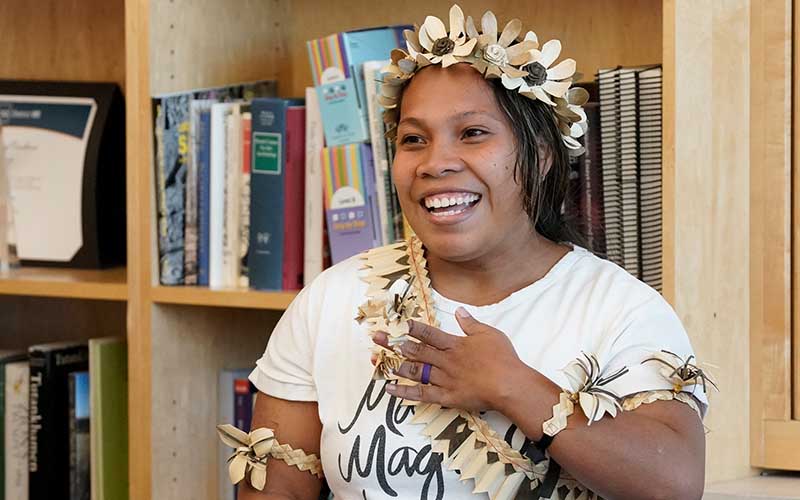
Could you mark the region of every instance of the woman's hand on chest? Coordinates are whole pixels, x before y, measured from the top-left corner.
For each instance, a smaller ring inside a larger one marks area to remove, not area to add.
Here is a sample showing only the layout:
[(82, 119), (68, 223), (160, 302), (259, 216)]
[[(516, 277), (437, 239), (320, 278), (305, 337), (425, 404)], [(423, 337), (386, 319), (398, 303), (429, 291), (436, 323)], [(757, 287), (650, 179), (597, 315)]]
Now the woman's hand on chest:
[[(520, 360), (509, 338), (501, 331), (474, 319), (462, 307), (456, 311), (456, 318), (466, 336), (462, 337), (449, 334), (439, 329), (422, 323), (411, 321), (409, 335), (419, 342), (407, 341), (399, 346), (400, 353), (408, 359), (396, 370), (396, 375), (421, 383), (413, 386), (388, 384), (387, 389), (391, 394), (406, 399), (439, 404), (446, 407), (475, 411), (491, 410), (502, 411), (504, 404), (517, 389), (516, 381), (520, 376), (529, 374), (531, 369)], [(389, 349), (386, 335), (378, 333), (374, 337), (375, 342)], [(431, 365), (426, 370), (425, 364)]]

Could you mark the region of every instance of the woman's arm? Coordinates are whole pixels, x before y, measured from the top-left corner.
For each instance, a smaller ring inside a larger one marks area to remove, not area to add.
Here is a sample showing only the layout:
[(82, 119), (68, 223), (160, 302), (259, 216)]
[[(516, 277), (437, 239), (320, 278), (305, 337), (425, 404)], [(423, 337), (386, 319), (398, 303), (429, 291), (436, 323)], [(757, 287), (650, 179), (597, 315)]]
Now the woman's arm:
[[(704, 482), (705, 438), (702, 424), (696, 412), (686, 404), (676, 401), (658, 401), (628, 412), (619, 412), (615, 418), (606, 417), (588, 426), (586, 417), (576, 404), (574, 414), (567, 418), (568, 426), (556, 435), (548, 451), (552, 458), (580, 482), (606, 499), (701, 499)], [(544, 376), (521, 363), (513, 380), (514, 391), (505, 400), (498, 403), (498, 410), (514, 422), (525, 435), (536, 441), (542, 438), (542, 423), (552, 416), (552, 405), (557, 403), (561, 389)]]
[[(296, 449), (300, 448), (308, 454), (320, 455), (321, 423), (319, 419), (317, 403), (292, 401), (275, 398), (259, 392), (257, 398), (252, 421), (252, 429), (266, 427), (274, 430), (275, 436), (281, 444), (287, 444)], [(241, 483), (238, 494), (239, 500), (318, 500), (322, 482), (312, 473), (290, 466), (281, 460), (269, 458), (267, 468), (266, 486), (263, 491), (256, 490), (250, 486), (247, 479)]]
[[(588, 427), (579, 405), (575, 405), (575, 413), (567, 418), (568, 427), (557, 434), (548, 451), (559, 464), (581, 483), (606, 499), (700, 499), (703, 490), (705, 441), (701, 422), (694, 410), (683, 403), (658, 401), (629, 412), (618, 412), (616, 419), (608, 416)], [(388, 385), (387, 391), (398, 397), (476, 411), (493, 410), (503, 413), (527, 436), (534, 441), (541, 439), (543, 422), (551, 418), (553, 405), (557, 404), (562, 389), (518, 358), (508, 337), (497, 329), (457, 312), (457, 319), (467, 337), (457, 337), (422, 323), (411, 322), (409, 334), (422, 342), (406, 342), (399, 347), (407, 359), (396, 372), (400, 376), (420, 382), (423, 363), (431, 364), (429, 383), (412, 386)], [(388, 348), (386, 334), (375, 334), (373, 341)]]

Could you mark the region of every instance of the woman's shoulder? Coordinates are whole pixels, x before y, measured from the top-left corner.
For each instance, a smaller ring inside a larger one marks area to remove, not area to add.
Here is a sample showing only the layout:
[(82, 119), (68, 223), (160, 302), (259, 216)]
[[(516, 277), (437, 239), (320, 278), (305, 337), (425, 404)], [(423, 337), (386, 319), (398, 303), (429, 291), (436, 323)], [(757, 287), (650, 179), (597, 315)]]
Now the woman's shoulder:
[(623, 267), (584, 248), (575, 246), (574, 251), (576, 255), (574, 264), (570, 269), (568, 281), (572, 286), (582, 289), (593, 297), (608, 300), (625, 302), (628, 306), (651, 301), (661, 296), (659, 292), (651, 286), (636, 277)]

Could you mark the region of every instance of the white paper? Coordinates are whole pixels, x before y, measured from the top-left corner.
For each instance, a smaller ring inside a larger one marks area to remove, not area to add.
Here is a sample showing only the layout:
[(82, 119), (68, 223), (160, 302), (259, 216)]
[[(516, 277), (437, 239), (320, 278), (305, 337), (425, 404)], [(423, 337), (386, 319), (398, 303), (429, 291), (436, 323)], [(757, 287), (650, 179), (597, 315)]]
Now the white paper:
[[(31, 125), (15, 126), (13, 114), (10, 123), (4, 126), (3, 140), (6, 147), (7, 165), (11, 203), (14, 215), (17, 250), (19, 259), (69, 262), (82, 246), (82, 188), (85, 156), (91, 129), (97, 109), (95, 99), (42, 96), (16, 96), (0, 95), (0, 112), (13, 113), (16, 105), (25, 104), (40, 104), (45, 110), (38, 115), (42, 120), (42, 126)], [(82, 133), (80, 137), (48, 128), (48, 107), (77, 110), (88, 108), (88, 119), (81, 125)], [(35, 121), (37, 117), (35, 109), (31, 116)]]

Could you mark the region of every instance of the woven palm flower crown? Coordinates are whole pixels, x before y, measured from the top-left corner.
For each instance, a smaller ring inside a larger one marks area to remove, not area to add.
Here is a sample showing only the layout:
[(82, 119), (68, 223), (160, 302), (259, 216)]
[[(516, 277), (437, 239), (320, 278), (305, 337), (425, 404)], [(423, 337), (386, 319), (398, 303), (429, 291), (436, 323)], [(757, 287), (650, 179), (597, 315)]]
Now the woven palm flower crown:
[(438, 64), (445, 68), (457, 63), (468, 63), (487, 79), (499, 78), (506, 89), (550, 106), (570, 155), (580, 155), (584, 150), (578, 140), (587, 130), (586, 115), (582, 108), (590, 96), (584, 88), (570, 86), (581, 76), (576, 72), (576, 61), (568, 58), (554, 65), (561, 52), (561, 43), (557, 40), (550, 40), (540, 47), (536, 34), (531, 30), (523, 35), (522, 22), (518, 19), (510, 20), (499, 34), (497, 19), (490, 10), (481, 17), (481, 32), (478, 31), (472, 17), (465, 17), (459, 5), (452, 5), (449, 14), (449, 33), (441, 19), (428, 15), (421, 27), (404, 31), (408, 52), (398, 49), (392, 51), (390, 64), (382, 69), (383, 79), (379, 101), (384, 108), (384, 120), (389, 138), (395, 139), (398, 115), (398, 107), (403, 88), (418, 71), (426, 66)]

